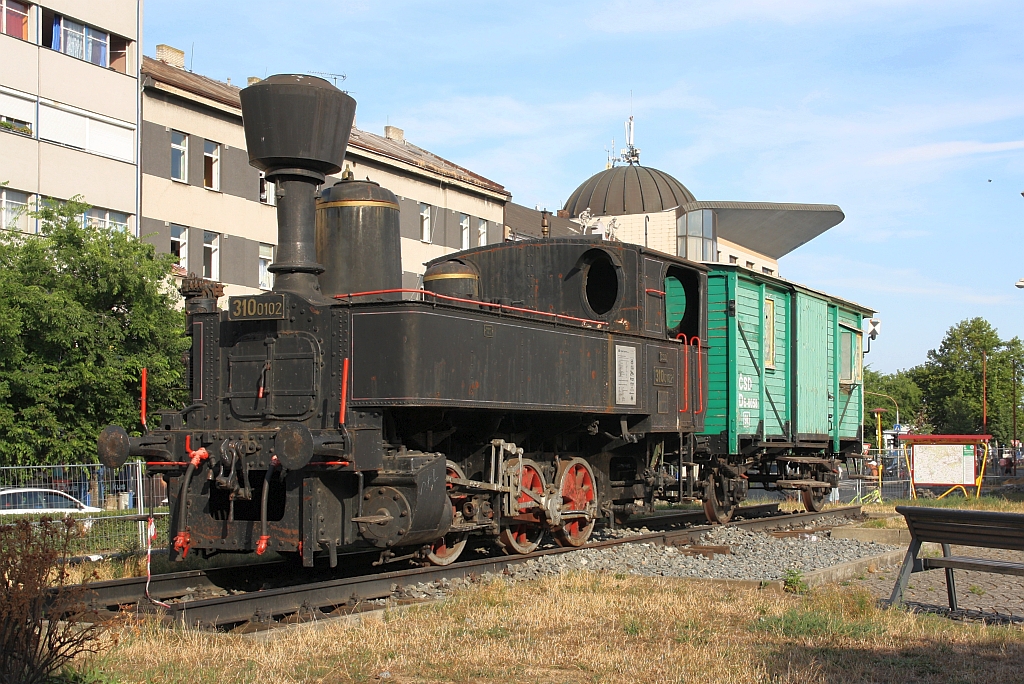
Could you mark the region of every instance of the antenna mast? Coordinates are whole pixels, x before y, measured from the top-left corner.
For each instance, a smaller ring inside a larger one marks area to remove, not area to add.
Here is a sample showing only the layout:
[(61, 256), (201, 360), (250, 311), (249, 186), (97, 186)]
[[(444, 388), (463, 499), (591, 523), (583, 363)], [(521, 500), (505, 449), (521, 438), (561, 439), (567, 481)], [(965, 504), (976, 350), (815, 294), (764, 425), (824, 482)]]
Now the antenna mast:
[(620, 160), (624, 163), (632, 165), (639, 165), (640, 150), (634, 146), (634, 118), (631, 114), (629, 118), (625, 123), (626, 148), (620, 151)]
[(347, 75), (342, 73), (338, 73), (315, 71), (309, 71), (308, 74), (320, 76), (333, 80), (333, 84), (337, 87), (338, 80), (344, 81), (347, 79)]

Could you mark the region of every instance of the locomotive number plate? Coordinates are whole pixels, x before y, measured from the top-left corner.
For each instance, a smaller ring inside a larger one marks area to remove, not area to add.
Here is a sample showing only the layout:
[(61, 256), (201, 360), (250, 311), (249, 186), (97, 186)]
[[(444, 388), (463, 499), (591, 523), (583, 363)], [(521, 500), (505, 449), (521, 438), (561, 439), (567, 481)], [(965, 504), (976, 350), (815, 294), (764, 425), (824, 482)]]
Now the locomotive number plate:
[(228, 317), (230, 321), (251, 320), (285, 319), (284, 294), (275, 294), (252, 297), (230, 297), (228, 305)]

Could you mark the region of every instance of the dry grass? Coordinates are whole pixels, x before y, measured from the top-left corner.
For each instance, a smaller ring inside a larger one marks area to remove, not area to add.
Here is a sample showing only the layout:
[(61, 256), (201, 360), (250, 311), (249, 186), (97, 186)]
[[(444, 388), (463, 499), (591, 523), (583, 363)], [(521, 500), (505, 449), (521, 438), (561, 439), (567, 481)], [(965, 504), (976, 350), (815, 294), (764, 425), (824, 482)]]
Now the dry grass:
[(895, 514), (895, 506), (916, 506), (995, 511), (1019, 513), (1024, 513), (1024, 501), (1020, 495), (1009, 497), (991, 495), (986, 497), (983, 490), (981, 498), (964, 498), (961, 494), (954, 493), (942, 499), (926, 498), (887, 501), (882, 504), (865, 504), (862, 508), (863, 512)]
[(639, 578), (621, 575), (572, 574), (514, 586), (498, 581), (476, 586), (441, 603), (386, 614), (384, 619), (356, 626), (335, 623), (281, 632), (266, 640), (185, 630), (165, 631), (144, 622), (109, 631), (105, 652), (79, 664), (84, 671), (104, 674), (108, 682), (337, 682), (385, 680), (396, 682), (692, 682), (765, 683), (957, 681), (987, 683), (1017, 681), (1024, 652), (1024, 631), (1018, 628), (963, 625), (937, 618), (877, 609), (867, 593), (833, 586), (805, 596), (719, 589), (687, 580)]

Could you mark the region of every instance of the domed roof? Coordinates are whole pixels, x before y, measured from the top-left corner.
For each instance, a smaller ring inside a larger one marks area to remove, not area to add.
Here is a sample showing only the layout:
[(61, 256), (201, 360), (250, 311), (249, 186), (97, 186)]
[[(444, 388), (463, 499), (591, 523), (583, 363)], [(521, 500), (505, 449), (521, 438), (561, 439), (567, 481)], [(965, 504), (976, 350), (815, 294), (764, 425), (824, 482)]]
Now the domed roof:
[(571, 217), (575, 217), (588, 208), (593, 216), (613, 216), (659, 212), (695, 201), (695, 197), (674, 177), (657, 169), (630, 164), (604, 170), (594, 175), (578, 187), (569, 198), (564, 207)]

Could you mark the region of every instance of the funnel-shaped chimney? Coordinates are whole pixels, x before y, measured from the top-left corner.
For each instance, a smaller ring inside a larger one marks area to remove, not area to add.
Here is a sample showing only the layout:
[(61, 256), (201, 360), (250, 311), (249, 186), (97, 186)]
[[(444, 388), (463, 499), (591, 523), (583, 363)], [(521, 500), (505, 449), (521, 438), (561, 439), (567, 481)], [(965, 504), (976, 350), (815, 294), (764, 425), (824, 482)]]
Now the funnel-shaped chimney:
[(317, 277), (325, 268), (316, 262), (315, 241), (315, 197), (317, 186), (323, 183), (327, 174), (338, 172), (342, 166), (355, 114), (356, 101), (323, 79), (303, 75), (284, 74), (272, 76), (240, 91), (246, 142), (251, 165), (262, 171), (276, 185), (278, 220), (278, 260), (269, 269), (276, 274), (274, 290), (293, 292), (311, 300), (322, 300)]

